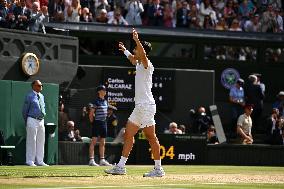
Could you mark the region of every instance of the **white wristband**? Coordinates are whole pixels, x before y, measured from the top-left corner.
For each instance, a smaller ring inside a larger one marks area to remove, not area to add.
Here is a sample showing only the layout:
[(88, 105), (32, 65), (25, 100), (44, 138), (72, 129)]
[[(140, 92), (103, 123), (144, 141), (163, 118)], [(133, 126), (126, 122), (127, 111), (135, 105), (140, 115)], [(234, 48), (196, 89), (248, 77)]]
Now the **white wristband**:
[(130, 55), (132, 54), (127, 50), (125, 50), (124, 53), (127, 58), (128, 58), (129, 54)]

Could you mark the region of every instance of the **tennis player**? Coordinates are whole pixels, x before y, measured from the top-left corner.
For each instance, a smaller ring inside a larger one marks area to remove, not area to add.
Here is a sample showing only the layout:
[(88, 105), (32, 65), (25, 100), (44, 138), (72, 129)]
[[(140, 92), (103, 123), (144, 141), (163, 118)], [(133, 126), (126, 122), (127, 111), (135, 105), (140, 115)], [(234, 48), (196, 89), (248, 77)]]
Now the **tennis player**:
[(165, 173), (161, 165), (160, 152), (160, 145), (157, 137), (155, 131), (155, 123), (154, 116), (156, 112), (156, 105), (151, 91), (152, 85), (152, 77), (154, 68), (147, 56), (152, 49), (151, 44), (145, 41), (140, 41), (138, 35), (137, 31), (133, 28), (133, 39), (137, 45), (133, 51), (133, 55), (125, 48), (122, 42), (119, 43), (119, 50), (122, 51), (132, 64), (136, 66), (135, 85), (135, 107), (127, 122), (126, 126), (126, 130), (124, 136), (124, 144), (120, 160), (117, 165), (113, 166), (111, 169), (105, 170), (106, 173), (116, 175), (122, 175), (126, 174), (126, 170), (125, 165), (133, 146), (135, 134), (141, 129), (142, 129), (151, 147), (151, 150), (153, 154), (155, 164), (154, 169), (143, 175), (145, 177), (161, 177), (165, 175)]

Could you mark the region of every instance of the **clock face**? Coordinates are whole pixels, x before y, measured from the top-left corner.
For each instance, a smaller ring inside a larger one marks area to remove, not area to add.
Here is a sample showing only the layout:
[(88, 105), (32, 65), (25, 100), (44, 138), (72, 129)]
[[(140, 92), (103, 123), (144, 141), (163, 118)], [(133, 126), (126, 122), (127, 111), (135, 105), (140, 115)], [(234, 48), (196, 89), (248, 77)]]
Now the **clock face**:
[(30, 76), (35, 75), (39, 70), (39, 61), (36, 55), (32, 53), (26, 53), (23, 58), (22, 61), (22, 68), (25, 74), (29, 75)]

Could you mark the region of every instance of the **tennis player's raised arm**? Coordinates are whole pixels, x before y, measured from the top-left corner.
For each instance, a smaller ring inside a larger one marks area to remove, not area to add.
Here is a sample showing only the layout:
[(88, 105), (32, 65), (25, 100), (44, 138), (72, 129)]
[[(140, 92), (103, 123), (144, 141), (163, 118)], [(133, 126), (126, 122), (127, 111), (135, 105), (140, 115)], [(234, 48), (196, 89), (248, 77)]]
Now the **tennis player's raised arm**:
[(148, 67), (148, 59), (145, 51), (139, 39), (137, 31), (133, 28), (133, 39), (136, 43), (137, 49), (136, 48), (138, 55), (139, 53), (140, 60), (146, 70)]
[(133, 55), (127, 50), (122, 42), (119, 42), (119, 50), (122, 51), (129, 60), (133, 65), (136, 65), (137, 61), (135, 60), (134, 55)]

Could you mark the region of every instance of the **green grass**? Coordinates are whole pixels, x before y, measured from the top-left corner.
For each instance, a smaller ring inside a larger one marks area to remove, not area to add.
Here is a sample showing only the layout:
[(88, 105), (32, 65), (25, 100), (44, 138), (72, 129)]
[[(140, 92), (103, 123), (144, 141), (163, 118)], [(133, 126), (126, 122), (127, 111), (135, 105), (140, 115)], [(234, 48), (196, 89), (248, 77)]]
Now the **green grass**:
[(153, 166), (127, 166), (127, 176), (119, 176), (107, 175), (102, 171), (108, 167), (71, 166), (30, 167), (26, 166), (0, 166), (0, 189), (19, 188), (77, 188), (112, 188), (116, 189), (127, 188), (179, 188), (202, 189), (212, 188), (213, 189), (254, 189), (258, 188), (267, 189), (271, 189), (284, 188), (284, 167), (270, 167), (238, 166), (163, 166), (166, 172), (166, 176), (162, 178), (143, 178), (142, 174), (150, 170)]

